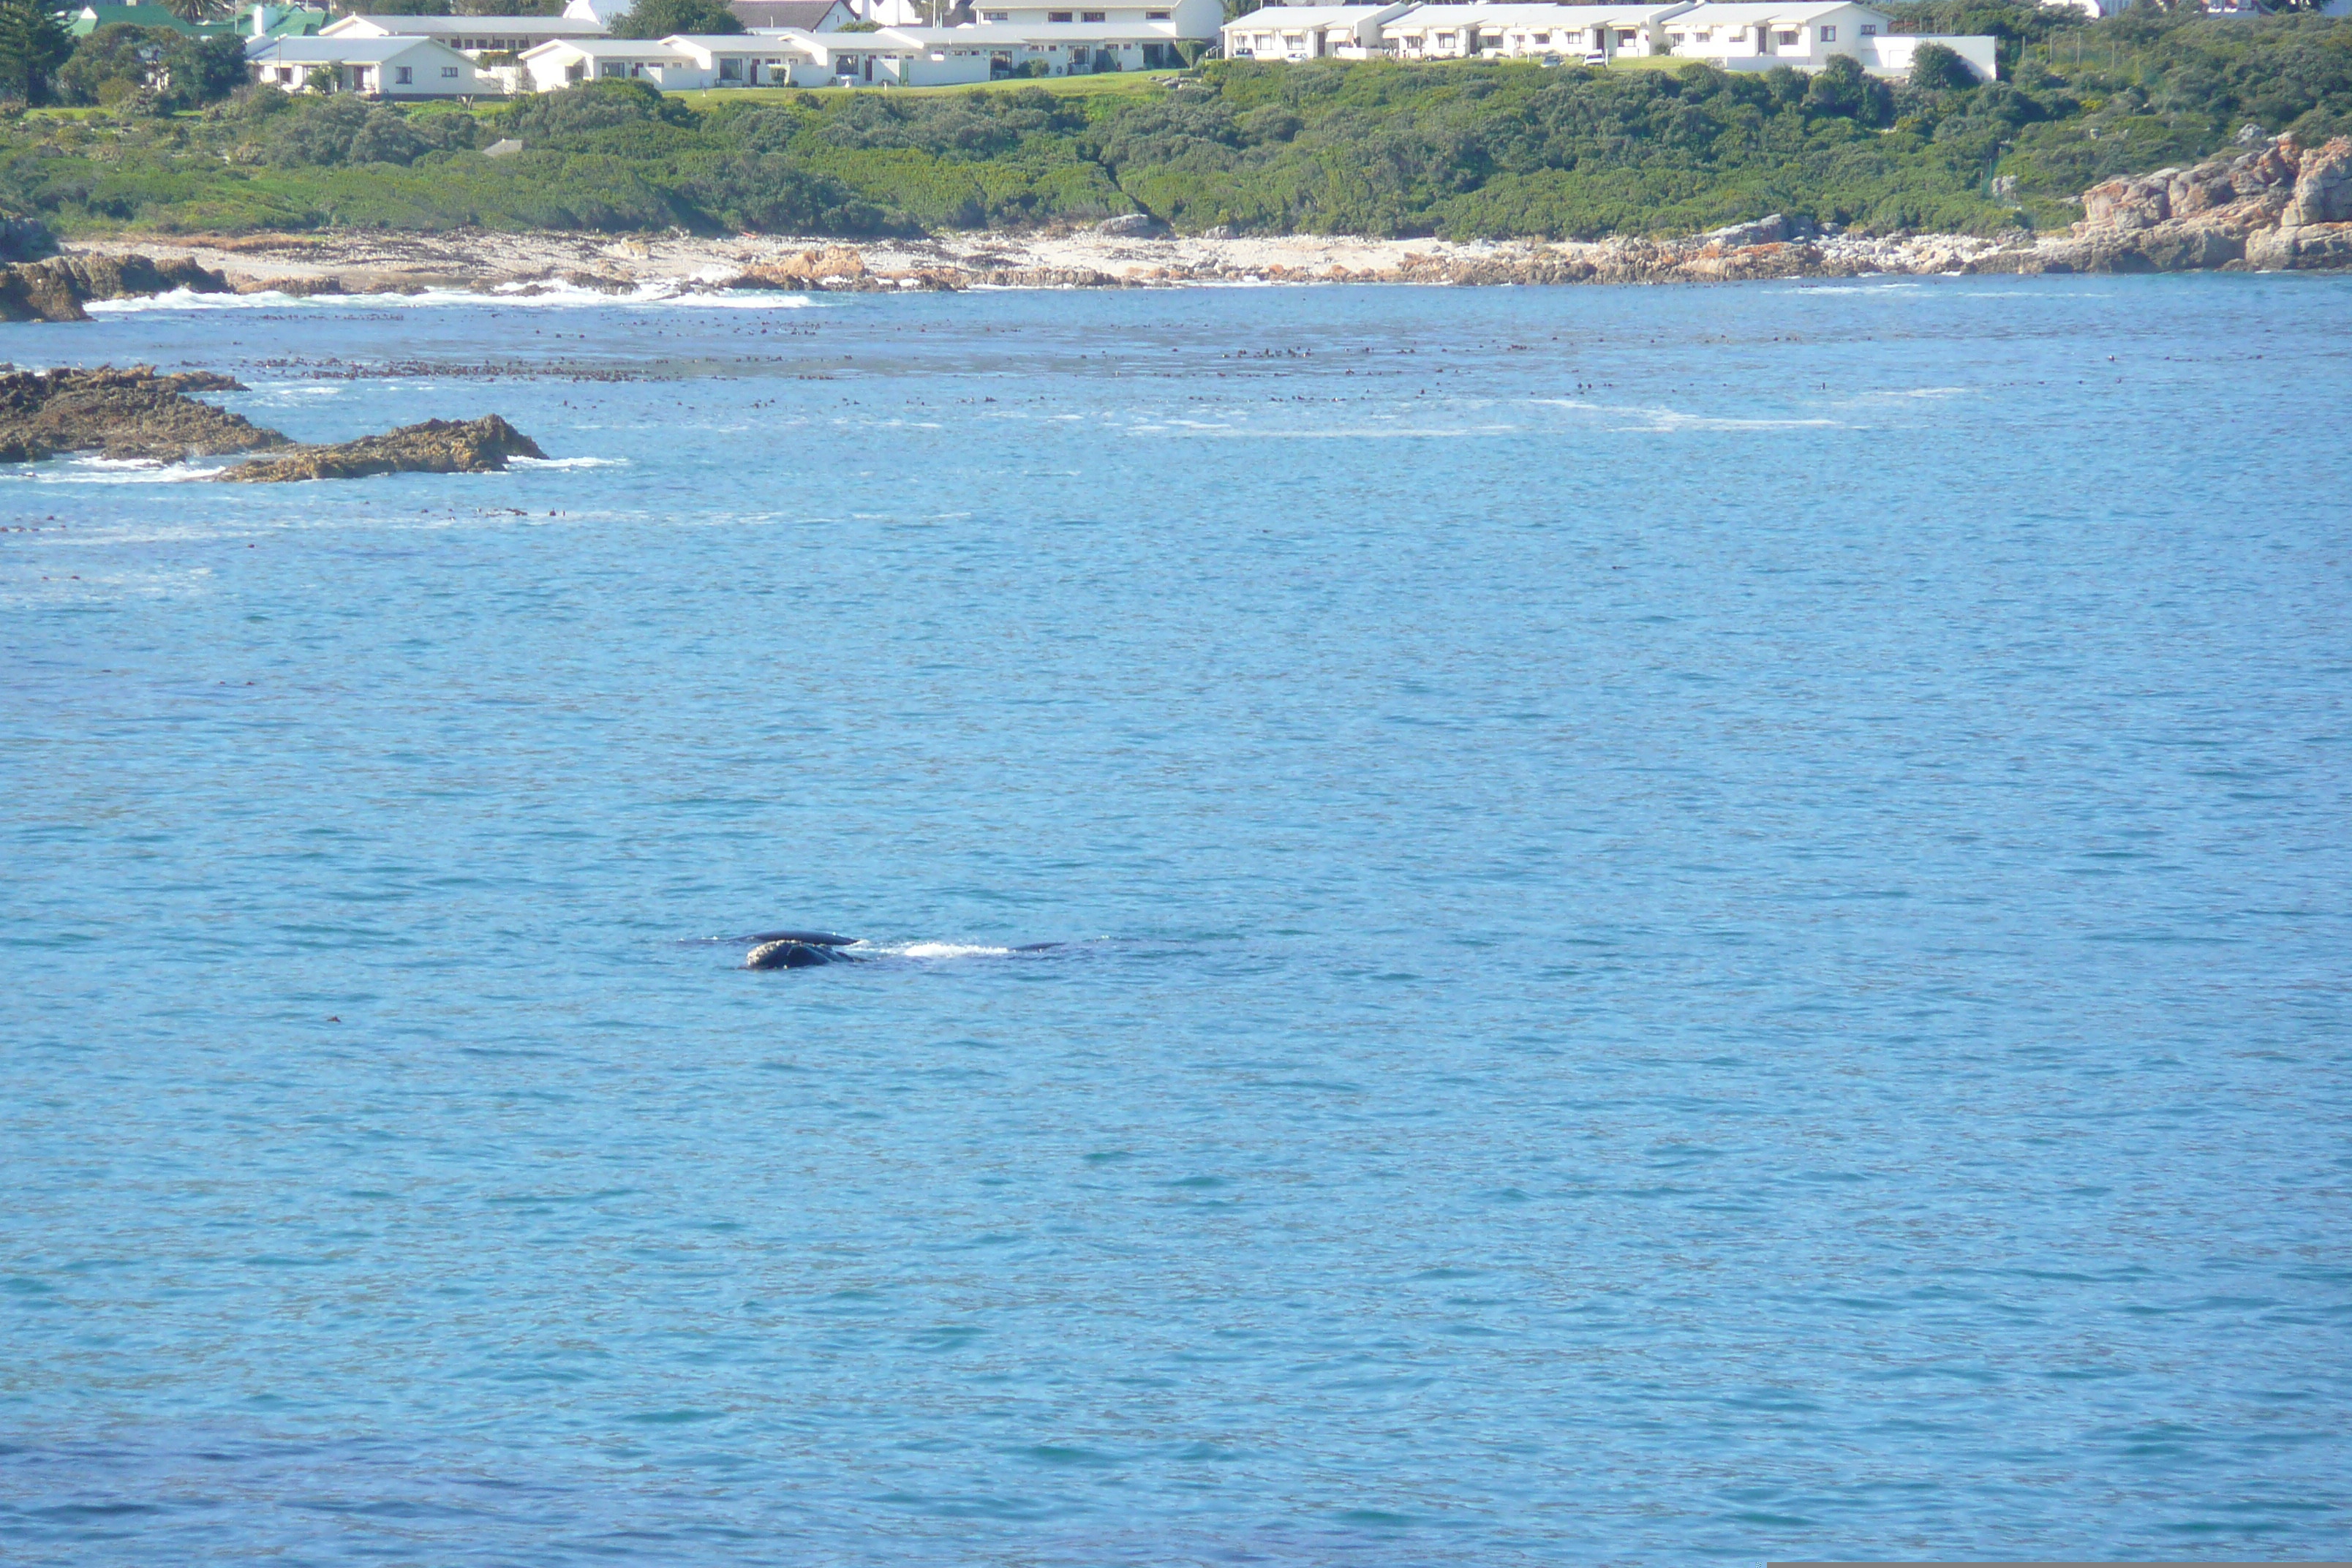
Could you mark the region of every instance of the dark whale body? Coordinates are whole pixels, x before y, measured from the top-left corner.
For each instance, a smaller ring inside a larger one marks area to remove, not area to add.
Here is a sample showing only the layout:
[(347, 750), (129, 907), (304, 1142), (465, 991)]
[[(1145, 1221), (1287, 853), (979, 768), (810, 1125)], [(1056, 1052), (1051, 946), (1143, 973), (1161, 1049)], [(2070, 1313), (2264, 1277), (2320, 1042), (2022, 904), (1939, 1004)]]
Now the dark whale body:
[(829, 964), (863, 962), (840, 949), (853, 943), (855, 940), (827, 934), (782, 932), (751, 939), (757, 943), (746, 956), (745, 967), (753, 970), (796, 969)]
[[(826, 932), (802, 931), (778, 931), (753, 934), (739, 939), (752, 944), (744, 961), (747, 970), (800, 969), (832, 964), (872, 962), (874, 955), (845, 952), (862, 940)], [(1056, 951), (1065, 947), (1065, 943), (1047, 942), (995, 951), (1028, 954)]]

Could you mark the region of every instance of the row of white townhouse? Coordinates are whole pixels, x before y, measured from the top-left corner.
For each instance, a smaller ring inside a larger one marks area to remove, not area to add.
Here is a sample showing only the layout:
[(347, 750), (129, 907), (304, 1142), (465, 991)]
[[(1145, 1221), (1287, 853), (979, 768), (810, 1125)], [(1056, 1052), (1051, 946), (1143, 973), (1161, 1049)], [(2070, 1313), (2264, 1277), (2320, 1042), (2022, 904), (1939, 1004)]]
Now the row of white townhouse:
[(984, 24), (950, 27), (886, 27), (872, 31), (814, 33), (790, 29), (757, 30), (740, 35), (677, 35), (658, 40), (557, 39), (522, 54), (517, 90), (550, 91), (596, 79), (635, 79), (667, 91), (754, 87), (945, 86), (983, 83), (1037, 61), (1052, 76), (1181, 66), (1176, 32), (1169, 22), (1127, 25), (1044, 24), (1029, 26)]
[(593, 34), (553, 37), (517, 50), (452, 47), (508, 35), (488, 32), (436, 37), (344, 29), (334, 36), (257, 41), (247, 58), (255, 81), (290, 91), (347, 91), (394, 100), (551, 91), (591, 80), (628, 79), (669, 91), (763, 87), (975, 85), (1014, 74), (1061, 76), (1180, 68), (1182, 39), (1171, 19), (1124, 23), (977, 24), (948, 27), (910, 26), (860, 30), (757, 29), (735, 35), (677, 35), (658, 39), (618, 39)]
[(1226, 23), (1221, 33), (1226, 58), (1284, 61), (1331, 58), (1448, 59), (1512, 58), (1603, 65), (1618, 58), (1676, 57), (1707, 61), (1730, 70), (1762, 70), (1784, 64), (1811, 71), (1843, 54), (1875, 75), (1902, 75), (1918, 46), (1934, 41), (1954, 50), (1982, 80), (1998, 76), (1994, 37), (1895, 35), (1887, 16), (1850, 0), (1803, 0), (1789, 5), (1759, 0), (1689, 0), (1664, 5), (1411, 4), (1379, 6), (1316, 5), (1270, 5)]

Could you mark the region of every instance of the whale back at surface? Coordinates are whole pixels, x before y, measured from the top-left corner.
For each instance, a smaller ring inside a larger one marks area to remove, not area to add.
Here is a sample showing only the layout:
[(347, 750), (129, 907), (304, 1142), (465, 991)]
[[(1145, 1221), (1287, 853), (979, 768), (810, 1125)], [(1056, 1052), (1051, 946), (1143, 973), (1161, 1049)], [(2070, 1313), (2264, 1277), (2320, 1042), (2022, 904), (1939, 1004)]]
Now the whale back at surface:
[(819, 947), (844, 947), (855, 944), (859, 939), (823, 931), (785, 930), (755, 933), (738, 939), (756, 945), (778, 942), (795, 942)]

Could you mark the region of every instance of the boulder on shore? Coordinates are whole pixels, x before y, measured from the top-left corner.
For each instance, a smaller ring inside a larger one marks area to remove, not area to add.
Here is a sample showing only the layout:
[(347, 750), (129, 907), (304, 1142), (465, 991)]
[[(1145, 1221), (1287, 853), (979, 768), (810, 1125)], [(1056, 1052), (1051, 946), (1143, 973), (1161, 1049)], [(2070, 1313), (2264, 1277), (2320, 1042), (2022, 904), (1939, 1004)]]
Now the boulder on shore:
[(156, 260), (142, 254), (122, 256), (53, 257), (46, 260), (0, 265), (0, 321), (76, 321), (89, 319), (83, 307), (88, 301), (162, 293), (183, 288), (198, 293), (228, 292), (231, 287), (224, 275), (184, 258)]
[(111, 458), (178, 460), (285, 446), (286, 437), (189, 395), (200, 391), (245, 391), (233, 378), (209, 373), (161, 375), (152, 366), (106, 367), (33, 372), (0, 369), (0, 462), (38, 461), (63, 452), (93, 451)]
[(496, 415), (471, 421), (429, 420), (384, 434), (338, 444), (298, 447), (225, 470), (216, 479), (240, 482), (282, 482), (309, 479), (357, 478), (394, 472), (503, 472), (510, 457), (544, 458), (541, 448)]

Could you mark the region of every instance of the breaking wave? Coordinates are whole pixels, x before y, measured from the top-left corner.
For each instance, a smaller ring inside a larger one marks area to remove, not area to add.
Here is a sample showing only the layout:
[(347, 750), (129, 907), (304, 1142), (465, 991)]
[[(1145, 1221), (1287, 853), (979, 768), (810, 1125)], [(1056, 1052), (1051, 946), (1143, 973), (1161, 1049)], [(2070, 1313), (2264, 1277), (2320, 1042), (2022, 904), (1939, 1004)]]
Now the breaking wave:
[(671, 305), (707, 309), (761, 310), (808, 308), (818, 303), (811, 294), (762, 290), (719, 291), (684, 280), (644, 284), (630, 291), (611, 292), (564, 283), (512, 282), (487, 290), (432, 289), (412, 293), (293, 295), (270, 289), (248, 294), (198, 293), (184, 289), (150, 296), (89, 302), (85, 308), (93, 315), (174, 310), (404, 309), (486, 305), (553, 308)]

